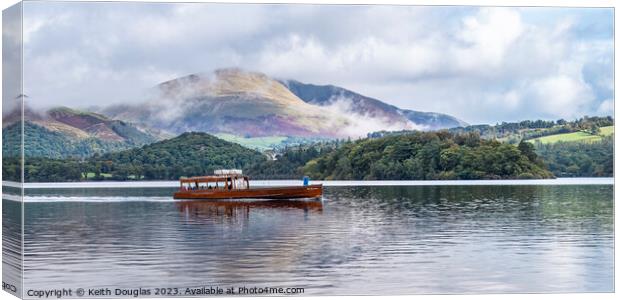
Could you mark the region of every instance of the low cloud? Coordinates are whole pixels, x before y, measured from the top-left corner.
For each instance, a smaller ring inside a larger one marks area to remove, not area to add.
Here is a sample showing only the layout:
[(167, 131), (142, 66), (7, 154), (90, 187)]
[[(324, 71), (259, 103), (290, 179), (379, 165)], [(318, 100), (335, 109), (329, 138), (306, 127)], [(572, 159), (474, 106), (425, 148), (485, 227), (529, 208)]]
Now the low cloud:
[(408, 120), (403, 121), (384, 118), (367, 113), (358, 113), (353, 106), (352, 100), (343, 96), (339, 96), (329, 100), (329, 105), (324, 106), (327, 110), (331, 112), (336, 116), (347, 118), (348, 122), (347, 126), (342, 129), (343, 136), (348, 136), (353, 138), (364, 137), (370, 132), (382, 131), (383, 130), (389, 131), (410, 130), (422, 130), (429, 129), (428, 127), (414, 123)]

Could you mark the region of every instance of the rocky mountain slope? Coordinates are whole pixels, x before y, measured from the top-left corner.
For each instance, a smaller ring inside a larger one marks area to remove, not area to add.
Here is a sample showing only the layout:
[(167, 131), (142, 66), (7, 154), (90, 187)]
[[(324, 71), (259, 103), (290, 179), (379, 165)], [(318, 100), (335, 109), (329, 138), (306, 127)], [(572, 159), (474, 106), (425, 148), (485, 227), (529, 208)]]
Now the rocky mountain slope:
[[(142, 129), (128, 122), (108, 118), (100, 114), (76, 110), (65, 107), (58, 107), (42, 112), (38, 112), (26, 107), (24, 111), (24, 150), (27, 157), (51, 157), (55, 158), (74, 157), (85, 157), (98, 153), (127, 149), (151, 143), (165, 137), (153, 131)], [(8, 145), (19, 145), (21, 138), (20, 111), (14, 111), (3, 117), (3, 137), (6, 143), (3, 144), (3, 154), (9, 156), (18, 154), (19, 147), (12, 147)]]
[(226, 133), (242, 136), (339, 136), (337, 130), (345, 127), (350, 123), (347, 119), (319, 106), (309, 104), (301, 100), (280, 83), (263, 74), (247, 72), (235, 69), (216, 70), (213, 74), (195, 74), (165, 82), (156, 86), (156, 96), (145, 103), (137, 105), (109, 107), (101, 112), (116, 119), (128, 120), (134, 122), (142, 122), (151, 127), (177, 134), (189, 131), (196, 131), (214, 133)]
[(381, 130), (393, 130), (414, 129), (429, 130), (464, 125), (462, 121), (443, 114), (424, 113), (404, 110), (377, 100), (334, 86), (317, 86), (304, 84), (294, 81), (279, 81), (261, 73), (245, 71), (240, 69), (220, 69), (212, 73), (194, 74), (164, 82), (155, 87), (154, 96), (140, 104), (114, 106), (103, 109), (102, 113), (115, 119), (126, 120), (175, 134), (191, 131), (207, 132), (216, 134), (223, 133), (248, 137), (276, 136), (319, 137), (343, 138), (364, 136), (369, 132)]
[(329, 85), (320, 85), (308, 84), (293, 80), (286, 80), (281, 82), (301, 99), (309, 103), (325, 107), (344, 107), (348, 109), (350, 113), (368, 117), (381, 119), (388, 123), (394, 124), (412, 122), (419, 128), (433, 130), (448, 128), (468, 126), (468, 124), (463, 121), (449, 115), (439, 113), (415, 111), (413, 110), (401, 109), (393, 105), (388, 104), (377, 99), (371, 98), (337, 86)]

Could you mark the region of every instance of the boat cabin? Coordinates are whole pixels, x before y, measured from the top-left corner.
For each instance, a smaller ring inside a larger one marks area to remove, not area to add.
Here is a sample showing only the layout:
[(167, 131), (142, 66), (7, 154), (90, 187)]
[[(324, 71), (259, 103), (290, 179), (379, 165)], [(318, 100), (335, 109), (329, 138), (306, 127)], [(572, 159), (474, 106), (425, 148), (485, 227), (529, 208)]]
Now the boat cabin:
[(215, 190), (240, 190), (249, 189), (249, 178), (246, 176), (236, 174), (226, 175), (222, 175), (200, 176), (180, 179), (180, 190), (185, 191)]
[(303, 186), (271, 186), (255, 188), (250, 188), (249, 177), (242, 175), (242, 170), (233, 169), (231, 170), (215, 170), (213, 175), (184, 178), (180, 178), (180, 189), (173, 194), (174, 199), (199, 199), (208, 200), (231, 199), (276, 199), (280, 200), (284, 199), (315, 198), (322, 198), (322, 185), (309, 185), (306, 177)]

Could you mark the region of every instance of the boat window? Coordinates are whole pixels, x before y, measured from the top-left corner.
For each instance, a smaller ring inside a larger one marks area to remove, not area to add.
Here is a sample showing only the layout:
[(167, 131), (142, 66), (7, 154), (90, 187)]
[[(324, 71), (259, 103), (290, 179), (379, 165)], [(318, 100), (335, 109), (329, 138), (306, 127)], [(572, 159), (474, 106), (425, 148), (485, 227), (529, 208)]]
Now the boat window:
[(236, 179), (235, 185), (237, 188), (238, 189), (247, 189), (246, 181), (242, 178), (237, 178), (239, 179)]
[(189, 183), (183, 183), (182, 185), (184, 189), (191, 190), (195, 189), (195, 184), (191, 182), (187, 182)]

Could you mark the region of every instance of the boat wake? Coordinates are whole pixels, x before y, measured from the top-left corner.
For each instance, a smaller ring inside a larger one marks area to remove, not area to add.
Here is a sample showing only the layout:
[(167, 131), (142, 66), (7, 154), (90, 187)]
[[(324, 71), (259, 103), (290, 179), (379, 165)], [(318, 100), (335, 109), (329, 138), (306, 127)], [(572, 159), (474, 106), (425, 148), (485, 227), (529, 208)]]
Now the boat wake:
[[(22, 198), (25, 203), (72, 202), (99, 203), (141, 202), (177, 202), (181, 203), (186, 202), (201, 202), (224, 203), (235, 203), (244, 204), (266, 202), (264, 203), (274, 202), (274, 200), (264, 199), (237, 199), (215, 200), (208, 200), (210, 201), (200, 200), (174, 199), (168, 196), (153, 196), (149, 197), (141, 196), (90, 196), (86, 197), (80, 196), (26, 196)], [(325, 199), (318, 200), (314, 198), (309, 199), (278, 200), (282, 202), (297, 202), (301, 203), (308, 202), (321, 202)], [(23, 200), (19, 195), (3, 194), (2, 199), (20, 202)]]
[[(172, 197), (146, 197), (134, 196), (104, 197), (95, 197), (55, 196), (25, 196), (22, 200), (26, 203), (60, 202), (80, 202), (95, 203), (132, 202), (176, 202)], [(3, 194), (3, 199), (15, 201), (21, 201), (21, 197), (16, 195), (11, 195)]]

